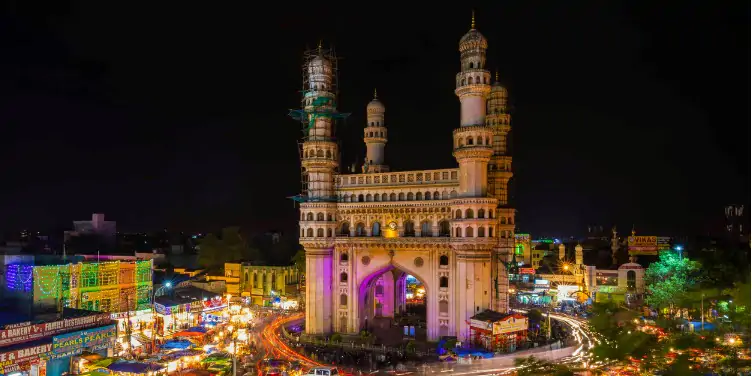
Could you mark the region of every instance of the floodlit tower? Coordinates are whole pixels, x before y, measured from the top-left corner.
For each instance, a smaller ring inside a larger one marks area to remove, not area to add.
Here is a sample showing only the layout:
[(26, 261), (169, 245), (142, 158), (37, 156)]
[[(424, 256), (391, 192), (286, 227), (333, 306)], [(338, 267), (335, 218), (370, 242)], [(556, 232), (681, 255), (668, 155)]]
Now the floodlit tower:
[(485, 126), (486, 104), (486, 99), (491, 90), (489, 82), (490, 74), (485, 68), (487, 43), (485, 38), (475, 27), (475, 18), (473, 13), (471, 29), (460, 40), (459, 47), (461, 62), (461, 70), (456, 77), (456, 88), (455, 93), (459, 98), (461, 105), (461, 127), (454, 130), (454, 155), (460, 166), (460, 178), (459, 197), (485, 197), (487, 193), (487, 167), (493, 152), (491, 142), (493, 135), (491, 128)]
[[(453, 247), (457, 259), (456, 310), (467, 319), (485, 309), (492, 309), (504, 312), (508, 311), (508, 278), (502, 260), (498, 259), (493, 251), (498, 235), (495, 214), (497, 199), (488, 196), (488, 164), (493, 153), (492, 144), (493, 130), (485, 125), (486, 99), (490, 91), (489, 72), (485, 69), (487, 42), (485, 38), (475, 27), (474, 13), (471, 28), (461, 39), (459, 43), (461, 70), (456, 77), (456, 93), (461, 103), (461, 125), (453, 131), (454, 155), (459, 165), (459, 196), (452, 201), (454, 237), (459, 238)], [(467, 321), (457, 323), (457, 333), (460, 338), (466, 338), (469, 332)], [(511, 244), (515, 241), (512, 235)]]
[(331, 333), (332, 327), (332, 257), (336, 224), (336, 199), (334, 191), (334, 176), (339, 165), (337, 144), (334, 137), (335, 121), (348, 115), (336, 111), (336, 57), (332, 49), (324, 49), (320, 43), (316, 50), (306, 52), (304, 56), (303, 75), (304, 86), (303, 90), (302, 109), (290, 111), (290, 115), (304, 124), (304, 135), (301, 145), (301, 156), (303, 191), (293, 199), (300, 203), (300, 243), (305, 248), (307, 281), (305, 302), (306, 306), (306, 332), (313, 334)]
[(566, 248), (564, 244), (562, 243), (563, 244), (559, 244), (558, 249), (559, 260), (563, 261), (564, 259), (565, 261), (566, 253)]
[(578, 266), (583, 264), (583, 247), (579, 244), (577, 244), (575, 248), (575, 264), (578, 265)]
[(363, 173), (385, 172), (389, 171), (388, 166), (384, 164), (384, 151), (387, 140), (387, 130), (385, 126), (384, 119), (385, 107), (378, 99), (376, 90), (374, 88), (374, 98), (367, 106), (367, 123), (364, 132), (364, 141), (366, 144), (367, 152), (363, 169)]

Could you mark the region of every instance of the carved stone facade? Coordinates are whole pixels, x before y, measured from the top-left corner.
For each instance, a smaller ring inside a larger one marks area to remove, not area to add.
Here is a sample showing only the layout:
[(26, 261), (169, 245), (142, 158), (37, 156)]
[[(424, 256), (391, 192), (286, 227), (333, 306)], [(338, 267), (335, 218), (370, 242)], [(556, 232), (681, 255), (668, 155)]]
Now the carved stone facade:
[[(356, 333), (368, 327), (368, 321), (375, 316), (391, 317), (404, 309), (405, 275), (412, 275), (423, 283), (426, 291), (427, 340), (436, 340), (442, 336), (453, 335), (465, 340), (469, 334), (468, 320), (472, 316), (486, 309), (507, 312), (508, 280), (503, 262), (514, 246), (514, 209), (509, 207), (506, 186), (511, 176), (511, 157), (505, 153), (510, 118), (506, 112), (506, 90), (498, 84), (490, 85), (490, 73), (485, 69), (487, 41), (474, 26), (460, 41), (462, 69), (457, 78), (455, 93), (461, 102), (462, 114), (461, 124), (453, 133), (453, 153), (460, 167), (451, 169), (390, 172), (384, 160), (387, 131), (384, 114), (385, 106), (375, 98), (367, 107), (368, 121), (364, 131), (367, 154), (362, 174), (337, 174), (336, 145), (329, 118), (313, 115), (302, 153), (304, 171), (317, 176), (316, 189), (308, 188), (300, 208), (300, 242), (306, 250), (307, 283), (306, 300), (306, 331), (311, 334)], [(309, 85), (333, 80), (313, 73), (332, 71), (325, 56), (309, 63)], [(317, 95), (328, 99), (332, 94), (311, 85), (304, 103), (317, 102)]]

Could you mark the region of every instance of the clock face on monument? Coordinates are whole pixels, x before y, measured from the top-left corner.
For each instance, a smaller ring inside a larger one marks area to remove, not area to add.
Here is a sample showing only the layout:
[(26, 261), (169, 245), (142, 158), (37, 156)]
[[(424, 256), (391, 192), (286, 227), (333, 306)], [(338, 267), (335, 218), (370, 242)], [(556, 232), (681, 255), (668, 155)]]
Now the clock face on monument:
[(396, 230), (397, 228), (397, 223), (395, 222), (390, 222), (388, 225), (388, 227), (392, 230)]

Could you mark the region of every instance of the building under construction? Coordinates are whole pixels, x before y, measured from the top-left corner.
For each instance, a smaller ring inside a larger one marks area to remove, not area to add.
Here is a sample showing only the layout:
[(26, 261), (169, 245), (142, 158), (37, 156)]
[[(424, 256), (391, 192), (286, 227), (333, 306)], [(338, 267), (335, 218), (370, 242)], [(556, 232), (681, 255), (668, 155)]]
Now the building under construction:
[(296, 202), (337, 202), (334, 193), (334, 174), (338, 173), (339, 149), (334, 136), (337, 122), (346, 118), (350, 114), (337, 112), (337, 104), (338, 88), (337, 59), (334, 48), (324, 49), (321, 42), (316, 50), (309, 50), (304, 53), (304, 60), (302, 66), (302, 89), (301, 108), (290, 110), (289, 115), (302, 123), (303, 136), (299, 143), (299, 150), (301, 161), (301, 177), (302, 189), (299, 195), (292, 197)]

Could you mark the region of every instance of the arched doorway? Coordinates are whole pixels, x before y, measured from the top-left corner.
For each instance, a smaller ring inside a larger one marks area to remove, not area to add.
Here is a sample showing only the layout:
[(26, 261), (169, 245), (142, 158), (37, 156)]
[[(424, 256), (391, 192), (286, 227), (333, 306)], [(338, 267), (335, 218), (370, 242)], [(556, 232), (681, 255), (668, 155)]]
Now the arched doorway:
[(423, 280), (398, 266), (390, 264), (362, 280), (359, 287), (357, 315), (358, 319), (357, 328), (359, 332), (366, 331), (377, 337), (379, 342), (388, 345), (397, 345), (405, 338), (411, 338), (421, 341), (425, 341), (427, 337), (427, 300), (431, 299)]

